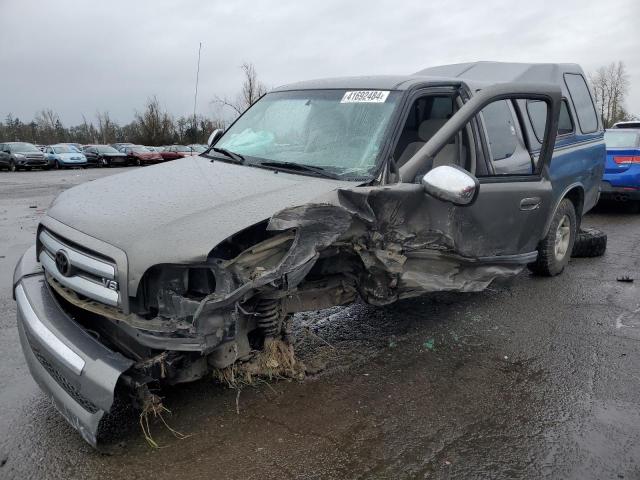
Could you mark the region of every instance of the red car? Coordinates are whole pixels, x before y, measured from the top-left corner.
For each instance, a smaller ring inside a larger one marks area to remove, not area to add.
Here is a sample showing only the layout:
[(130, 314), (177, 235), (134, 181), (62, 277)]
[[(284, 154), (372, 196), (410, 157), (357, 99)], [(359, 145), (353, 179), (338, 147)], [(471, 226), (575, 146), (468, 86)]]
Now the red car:
[(185, 157), (200, 154), (196, 151), (190, 147), (182, 145), (172, 145), (167, 147), (160, 153), (164, 160), (173, 160)]
[(127, 156), (129, 164), (134, 164), (139, 166), (149, 164), (161, 162), (165, 159), (157, 152), (153, 152), (149, 150), (143, 146), (139, 145), (134, 145), (132, 146), (127, 146), (121, 151)]

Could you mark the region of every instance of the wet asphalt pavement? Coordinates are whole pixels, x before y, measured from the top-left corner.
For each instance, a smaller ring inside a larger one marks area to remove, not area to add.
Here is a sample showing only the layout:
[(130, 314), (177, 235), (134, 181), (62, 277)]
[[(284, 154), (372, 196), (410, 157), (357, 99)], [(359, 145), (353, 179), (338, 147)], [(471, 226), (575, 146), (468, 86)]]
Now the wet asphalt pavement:
[[(587, 216), (583, 223), (603, 229), (609, 236), (608, 251), (601, 259), (573, 259), (562, 275), (551, 279), (532, 277), (525, 271), (509, 284), (495, 285), (479, 294), (437, 294), (383, 308), (357, 305), (295, 317), (297, 350), (313, 374), (303, 381), (283, 381), (243, 388), (240, 393), (208, 380), (165, 392), (165, 404), (173, 413), (165, 417), (170, 426), (189, 437), (179, 441), (159, 420), (150, 422), (153, 437), (161, 448), (149, 448), (134, 418), (121, 418), (120, 433), (106, 454), (93, 451), (64, 421), (29, 376), (18, 342), (10, 277), (19, 255), (33, 243), (38, 220), (58, 191), (121, 169), (94, 170), (0, 173), (0, 479), (153, 478), (261, 479), (270, 478), (427, 478), (460, 479), (489, 478), (636, 479), (640, 477), (640, 303), (638, 292), (640, 253), (640, 216), (610, 206)], [(620, 275), (638, 277), (634, 284), (615, 281)]]

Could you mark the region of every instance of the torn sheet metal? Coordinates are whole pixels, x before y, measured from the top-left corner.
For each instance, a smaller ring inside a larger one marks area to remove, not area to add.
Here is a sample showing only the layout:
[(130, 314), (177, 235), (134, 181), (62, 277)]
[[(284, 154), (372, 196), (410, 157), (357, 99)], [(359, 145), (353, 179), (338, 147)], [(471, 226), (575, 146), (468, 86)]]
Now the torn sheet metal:
[[(215, 309), (224, 307), (263, 288), (293, 291), (304, 282), (305, 277), (318, 261), (320, 254), (332, 247), (337, 247), (339, 251), (329, 256), (331, 262), (338, 263), (341, 256), (351, 255), (360, 259), (358, 267), (343, 272), (346, 277), (353, 278), (358, 291), (365, 301), (379, 305), (429, 292), (449, 290), (469, 292), (482, 290), (495, 279), (514, 275), (523, 269), (524, 263), (516, 258), (511, 262), (485, 260), (461, 255), (461, 252), (479, 250), (478, 245), (483, 241), (482, 237), (464, 238), (459, 218), (455, 216), (456, 209), (427, 196), (419, 185), (400, 184), (393, 186), (338, 189), (314, 202), (282, 210), (270, 218), (267, 230), (289, 232), (290, 248), (275, 267), (246, 277), (244, 282), (223, 296), (219, 290), (203, 302), (195, 317), (204, 316)], [(228, 266), (251, 263), (246, 261), (251, 255), (258, 264), (261, 257), (256, 254), (268, 255), (268, 249), (260, 246), (225, 264)], [(269, 246), (283, 244), (283, 238), (276, 237)]]

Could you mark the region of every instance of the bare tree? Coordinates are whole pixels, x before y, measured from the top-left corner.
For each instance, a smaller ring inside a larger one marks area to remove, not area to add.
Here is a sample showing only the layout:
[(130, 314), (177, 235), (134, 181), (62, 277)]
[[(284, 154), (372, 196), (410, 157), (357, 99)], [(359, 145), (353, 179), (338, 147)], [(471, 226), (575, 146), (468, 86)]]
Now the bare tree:
[(82, 122), (78, 125), (65, 127), (56, 112), (50, 109), (40, 110), (32, 121), (24, 122), (10, 114), (0, 121), (0, 141), (25, 141), (46, 144), (71, 141), (83, 144), (98, 143), (111, 143), (115, 141), (128, 141), (145, 144), (164, 145), (177, 142), (184, 143), (204, 143), (214, 128), (223, 128), (224, 122), (215, 115), (211, 118), (203, 115), (197, 115), (194, 122), (193, 117), (180, 117), (176, 121), (162, 108), (158, 99), (154, 96), (148, 100), (142, 113), (136, 112), (133, 122), (119, 126), (106, 111), (96, 113), (96, 122), (91, 122), (82, 114)]
[(215, 97), (214, 102), (232, 109), (237, 115), (241, 114), (262, 96), (266, 93), (266, 87), (258, 78), (256, 70), (253, 64), (245, 62), (240, 67), (243, 73), (244, 78), (241, 90), (237, 95), (235, 100), (230, 100), (226, 97), (223, 98)]
[(145, 144), (152, 145), (158, 145), (170, 143), (174, 134), (174, 127), (172, 118), (167, 112), (162, 110), (159, 101), (155, 95), (148, 99), (145, 109), (142, 113), (135, 112), (136, 122), (139, 129), (140, 141)]
[(116, 137), (118, 126), (110, 118), (108, 111), (101, 112), (99, 110), (96, 114), (97, 124), (97, 133), (99, 137), (102, 144), (106, 144), (114, 142)]
[(36, 126), (36, 131), (34, 141), (37, 141), (48, 144), (58, 142), (57, 133), (61, 125), (58, 114), (51, 109), (44, 109), (37, 113), (35, 120)]
[(600, 67), (589, 75), (590, 82), (594, 93), (595, 100), (605, 128), (612, 126), (616, 122), (630, 119), (631, 115), (626, 111), (624, 105), (629, 86), (629, 80), (624, 62), (620, 61), (616, 62), (611, 62), (609, 65)]

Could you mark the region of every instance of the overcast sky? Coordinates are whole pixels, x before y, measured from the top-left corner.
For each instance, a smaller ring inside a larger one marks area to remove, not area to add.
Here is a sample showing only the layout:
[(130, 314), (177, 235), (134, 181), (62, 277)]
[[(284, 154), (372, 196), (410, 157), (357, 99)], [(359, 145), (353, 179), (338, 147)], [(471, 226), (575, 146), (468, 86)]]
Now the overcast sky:
[(528, 1), (480, 0), (437, 1), (255, 0), (185, 0), (181, 1), (157, 0), (0, 0), (0, 119), (11, 113), (29, 121), (39, 109), (50, 108), (57, 111), (66, 125), (81, 123), (83, 114), (93, 121), (96, 111), (108, 111), (120, 123), (128, 123), (150, 95), (156, 95), (169, 112), (177, 116), (192, 112), (198, 43), (203, 42), (197, 113), (214, 114), (218, 108), (211, 102), (215, 96), (234, 96), (242, 80), (239, 67), (244, 61), (254, 63), (260, 79), (270, 87), (305, 79), (344, 75), (412, 73), (427, 66), (477, 60), (537, 62), (577, 62), (588, 72), (617, 59), (625, 61), (632, 85), (627, 108), (640, 115), (640, 0), (540, 0)]

